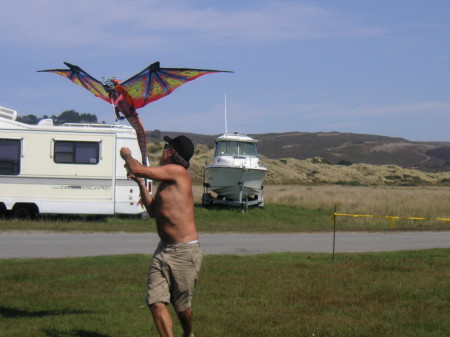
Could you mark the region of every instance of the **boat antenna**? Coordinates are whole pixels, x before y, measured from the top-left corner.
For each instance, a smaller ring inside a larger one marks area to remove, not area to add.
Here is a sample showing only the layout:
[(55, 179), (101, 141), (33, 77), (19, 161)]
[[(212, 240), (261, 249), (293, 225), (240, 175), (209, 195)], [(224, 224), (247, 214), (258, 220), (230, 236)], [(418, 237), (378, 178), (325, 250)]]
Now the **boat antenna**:
[(225, 92), (225, 135), (227, 135), (228, 134), (227, 129), (227, 97)]

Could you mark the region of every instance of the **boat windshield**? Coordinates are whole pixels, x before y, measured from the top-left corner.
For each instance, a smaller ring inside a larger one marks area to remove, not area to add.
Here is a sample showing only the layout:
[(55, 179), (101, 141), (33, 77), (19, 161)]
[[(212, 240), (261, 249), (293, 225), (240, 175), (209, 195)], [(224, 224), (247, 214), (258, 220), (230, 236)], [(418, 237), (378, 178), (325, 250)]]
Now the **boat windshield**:
[(241, 142), (235, 141), (219, 141), (216, 145), (216, 149), (215, 156), (230, 156), (239, 157), (243, 156), (250, 157), (258, 157), (256, 143)]

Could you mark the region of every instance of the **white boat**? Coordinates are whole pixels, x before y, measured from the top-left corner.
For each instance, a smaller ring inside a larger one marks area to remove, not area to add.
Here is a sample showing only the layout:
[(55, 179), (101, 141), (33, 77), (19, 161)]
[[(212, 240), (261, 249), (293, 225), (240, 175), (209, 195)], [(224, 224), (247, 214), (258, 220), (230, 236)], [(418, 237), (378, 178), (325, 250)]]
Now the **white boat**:
[(202, 202), (205, 207), (214, 204), (222, 204), (246, 207), (252, 205), (264, 206), (263, 191), (263, 181), (267, 172), (267, 167), (260, 166), (257, 148), (258, 140), (237, 133), (232, 134), (225, 134), (215, 139), (216, 148), (212, 164), (206, 165), (204, 171), (204, 190)]

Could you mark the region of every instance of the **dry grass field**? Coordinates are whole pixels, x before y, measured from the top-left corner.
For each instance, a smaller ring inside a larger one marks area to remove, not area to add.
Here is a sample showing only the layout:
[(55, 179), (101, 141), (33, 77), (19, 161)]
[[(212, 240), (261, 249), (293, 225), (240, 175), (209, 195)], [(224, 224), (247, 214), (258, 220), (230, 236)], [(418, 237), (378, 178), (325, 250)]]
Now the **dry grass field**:
[[(266, 204), (275, 204), (294, 205), (309, 209), (333, 209), (336, 204), (338, 212), (394, 216), (427, 217), (450, 217), (450, 189), (446, 187), (406, 187), (374, 186), (345, 186), (333, 185), (313, 186), (291, 185), (265, 185), (264, 190), (264, 199)], [(203, 190), (202, 185), (194, 185), (194, 192), (195, 202), (200, 203)]]
[[(309, 186), (293, 185), (265, 185), (264, 190), (265, 205), (282, 205), (297, 206), (302, 209), (323, 211), (331, 213), (336, 205), (337, 213), (399, 217), (436, 218), (450, 219), (450, 189), (446, 187), (429, 186), (425, 187), (373, 186), (350, 186), (328, 185)], [(350, 222), (364, 226), (370, 225), (371, 228), (389, 228), (391, 224), (389, 219), (381, 218), (361, 218), (345, 217), (345, 222)], [(402, 219), (403, 224), (408, 223), (425, 228), (447, 228), (445, 221), (422, 221)], [(200, 184), (193, 187), (196, 204), (201, 202), (203, 188)]]
[[(262, 158), (262, 162), (268, 169), (268, 173), (264, 183), (264, 197), (266, 205), (272, 204), (293, 205), (312, 210), (332, 210), (336, 205), (338, 213), (386, 216), (415, 217), (428, 218), (450, 218), (450, 172), (433, 173), (420, 171), (415, 169), (407, 169), (394, 165), (381, 165), (355, 164), (348, 166), (332, 165), (319, 158), (300, 160), (290, 158), (284, 159), (274, 159)], [(201, 204), (203, 173), (204, 165), (211, 162), (213, 155), (213, 150), (204, 145), (197, 145), (195, 154), (191, 160), (191, 166), (190, 171), (195, 182), (194, 191), (195, 202)], [(149, 147), (149, 155), (152, 163), (156, 164), (164, 143), (151, 143)], [(346, 221), (366, 222), (385, 224), (387, 219), (358, 219), (346, 219)]]

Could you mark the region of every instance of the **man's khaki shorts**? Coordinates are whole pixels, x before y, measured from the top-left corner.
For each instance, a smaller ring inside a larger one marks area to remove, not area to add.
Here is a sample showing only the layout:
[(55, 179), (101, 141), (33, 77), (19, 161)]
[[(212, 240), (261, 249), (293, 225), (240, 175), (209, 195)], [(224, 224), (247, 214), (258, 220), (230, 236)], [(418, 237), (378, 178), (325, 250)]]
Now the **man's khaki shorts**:
[(172, 304), (177, 312), (181, 312), (190, 308), (195, 286), (197, 282), (203, 256), (203, 252), (199, 243), (196, 242), (192, 243), (188, 243), (172, 245), (168, 245), (160, 243), (154, 254), (148, 273), (147, 296), (147, 304), (150, 305), (156, 303)]

